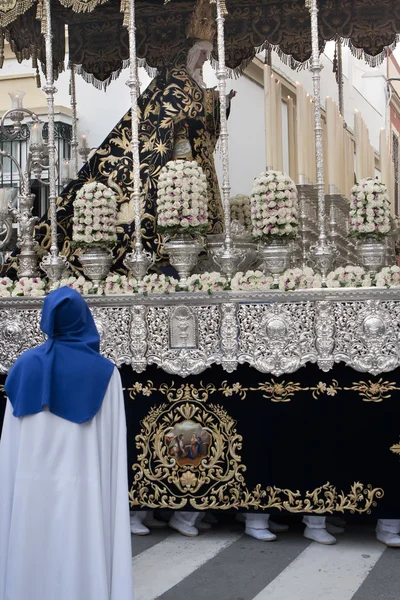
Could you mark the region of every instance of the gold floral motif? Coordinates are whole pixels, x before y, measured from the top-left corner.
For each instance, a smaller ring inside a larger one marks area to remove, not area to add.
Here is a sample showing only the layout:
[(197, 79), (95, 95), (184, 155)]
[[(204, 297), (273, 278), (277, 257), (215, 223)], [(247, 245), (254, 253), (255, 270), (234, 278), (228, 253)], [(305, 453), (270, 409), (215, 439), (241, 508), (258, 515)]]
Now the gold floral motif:
[(381, 377), (378, 382), (373, 382), (369, 380), (368, 382), (361, 381), (357, 383), (353, 383), (352, 387), (345, 387), (344, 390), (349, 391), (358, 391), (364, 402), (374, 402), (376, 403), (381, 402), (385, 399), (391, 398), (391, 391), (400, 390), (400, 388), (396, 386), (396, 382), (383, 381)]
[(263, 392), (263, 397), (269, 399), (273, 402), (290, 402), (295, 393), (303, 390), (307, 390), (310, 388), (302, 388), (301, 384), (296, 383), (291, 381), (286, 383), (285, 381), (279, 382), (278, 383), (273, 379), (270, 380), (272, 381), (261, 384), (259, 384), (257, 388), (250, 388), (250, 390), (255, 391), (259, 391)]
[(150, 396), (155, 391), (157, 391), (157, 389), (153, 384), (152, 380), (148, 380), (146, 385), (139, 382), (135, 382), (131, 388), (123, 388), (124, 390), (129, 392), (129, 396), (133, 401), (137, 395), (140, 394), (144, 396)]
[(395, 454), (400, 454), (400, 441), (399, 443), (393, 444), (390, 448), (391, 452), (393, 452)]
[(337, 380), (332, 379), (331, 385), (327, 385), (327, 384), (323, 382), (319, 382), (315, 387), (308, 388), (312, 393), (313, 398), (317, 399), (321, 394), (325, 394), (329, 396), (336, 396), (337, 392), (343, 389), (339, 385)]
[(232, 397), (235, 393), (239, 395), (241, 399), (245, 399), (249, 389), (242, 386), (239, 382), (229, 385), (225, 379), (221, 384), (221, 386), (218, 390), (226, 397)]

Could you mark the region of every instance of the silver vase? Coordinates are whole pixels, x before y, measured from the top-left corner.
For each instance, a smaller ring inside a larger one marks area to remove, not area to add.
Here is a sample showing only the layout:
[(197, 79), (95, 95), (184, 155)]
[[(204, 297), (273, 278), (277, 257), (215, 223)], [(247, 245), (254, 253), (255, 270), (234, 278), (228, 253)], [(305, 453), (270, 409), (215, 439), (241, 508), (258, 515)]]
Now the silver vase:
[[(254, 265), (257, 258), (257, 245), (255, 244), (251, 235), (246, 233), (235, 235), (234, 233), (232, 237), (233, 248), (239, 251), (235, 266), (234, 273), (239, 269), (244, 272), (251, 268)], [(224, 243), (225, 235), (223, 234), (212, 234), (207, 236), (207, 246), (210, 256), (209, 255), (210, 270), (215, 269), (215, 265), (220, 268), (219, 259), (219, 254)]]
[(260, 267), (260, 269), (273, 275), (274, 283), (276, 286), (279, 282), (279, 275), (283, 273), (290, 265), (291, 241), (282, 236), (278, 238), (271, 238), (270, 240), (260, 243), (259, 250), (259, 255), (262, 260)]
[(81, 249), (80, 258), (80, 262), (82, 266), (84, 275), (98, 285), (100, 281), (105, 279), (109, 273), (113, 258), (111, 251), (106, 247), (99, 245), (93, 245)]
[(385, 242), (373, 236), (367, 236), (359, 241), (357, 245), (357, 252), (359, 259), (360, 265), (372, 274), (374, 274), (381, 270), (385, 264), (387, 248)]
[(179, 285), (181, 289), (187, 289), (188, 285), (187, 280), (192, 270), (196, 266), (199, 254), (203, 247), (197, 240), (193, 238), (191, 234), (179, 233), (164, 243), (164, 248), (169, 255), (171, 264), (177, 271), (179, 275), (180, 281)]

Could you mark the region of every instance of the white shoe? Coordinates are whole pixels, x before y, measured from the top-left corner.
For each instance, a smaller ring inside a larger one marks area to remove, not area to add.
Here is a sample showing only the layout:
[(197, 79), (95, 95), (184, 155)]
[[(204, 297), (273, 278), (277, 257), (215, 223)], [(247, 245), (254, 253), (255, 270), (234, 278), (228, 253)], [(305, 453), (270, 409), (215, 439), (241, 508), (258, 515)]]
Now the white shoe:
[(272, 533), (269, 529), (256, 529), (248, 527), (247, 526), (244, 533), (255, 539), (262, 541), (273, 541), (277, 539), (277, 536)]
[(131, 533), (135, 535), (142, 536), (148, 535), (150, 534), (150, 530), (144, 525), (139, 517), (135, 515), (136, 516), (131, 516), (130, 521), (130, 525)]
[(289, 530), (289, 526), (284, 524), (279, 524), (269, 520), (269, 530), (274, 533), (281, 533), (286, 532)]
[(382, 543), (389, 547), (398, 548), (400, 547), (400, 535), (388, 532), (384, 532), (378, 530), (376, 534), (377, 540)]
[(148, 511), (145, 518), (144, 518), (143, 522), (148, 528), (152, 529), (156, 529), (165, 528), (167, 524), (166, 522), (160, 520), (155, 518), (154, 515), (154, 511)]
[(175, 513), (168, 523), (169, 526), (183, 535), (189, 537), (194, 537), (198, 536), (199, 532), (197, 528), (191, 525), (183, 520)]
[(304, 533), (304, 537), (311, 540), (321, 544), (328, 545), (332, 545), (336, 543), (336, 539), (324, 528), (313, 528), (306, 526)]
[(329, 533), (333, 535), (337, 535), (345, 533), (345, 528), (343, 527), (338, 526), (329, 522), (326, 522), (326, 529), (328, 532)]

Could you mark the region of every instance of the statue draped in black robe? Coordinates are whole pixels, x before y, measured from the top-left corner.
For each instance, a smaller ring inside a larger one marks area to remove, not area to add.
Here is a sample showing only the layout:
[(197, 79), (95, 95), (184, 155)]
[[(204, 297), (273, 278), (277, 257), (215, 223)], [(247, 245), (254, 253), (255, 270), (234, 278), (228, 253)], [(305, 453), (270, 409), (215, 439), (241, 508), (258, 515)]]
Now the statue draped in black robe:
[[(156, 267), (163, 267), (168, 261), (163, 251), (161, 235), (156, 232), (156, 211), (157, 183), (161, 168), (173, 158), (184, 158), (196, 160), (207, 176), (209, 233), (222, 233), (223, 213), (213, 156), (219, 135), (219, 99), (215, 89), (204, 89), (190, 76), (186, 67), (187, 49), (179, 53), (172, 66), (164, 68), (152, 81), (138, 100), (140, 155), (141, 192), (144, 205), (144, 213), (142, 217), (142, 238), (145, 249), (156, 253)], [(114, 250), (113, 271), (126, 272), (123, 261), (127, 253), (133, 249), (135, 236), (133, 201), (131, 197), (133, 190), (133, 170), (131, 148), (131, 111), (129, 110), (107, 137), (91, 158), (81, 169), (77, 178), (64, 189), (57, 200), (58, 234), (58, 246), (62, 254), (66, 255), (73, 270), (80, 270), (78, 251), (71, 249), (73, 202), (77, 192), (85, 182), (96, 180), (116, 190), (118, 197), (118, 242)], [(48, 214), (37, 226), (37, 239), (43, 252), (50, 249), (50, 222)], [(10, 277), (15, 266), (15, 258), (5, 265), (7, 273)]]

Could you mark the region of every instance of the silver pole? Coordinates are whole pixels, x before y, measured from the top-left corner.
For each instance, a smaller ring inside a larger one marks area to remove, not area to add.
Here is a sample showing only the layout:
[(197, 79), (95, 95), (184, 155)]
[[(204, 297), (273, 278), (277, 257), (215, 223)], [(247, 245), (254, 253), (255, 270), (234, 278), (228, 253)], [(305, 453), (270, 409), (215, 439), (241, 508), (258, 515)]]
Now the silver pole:
[(70, 94), (71, 98), (72, 120), (72, 133), (71, 148), (72, 154), (71, 158), (73, 167), (73, 178), (77, 178), (78, 168), (78, 150), (77, 127), (77, 110), (76, 91), (75, 72), (75, 68), (73, 64), (71, 64), (70, 75)]
[(341, 38), (338, 38), (336, 43), (337, 53), (337, 70), (338, 92), (338, 97), (339, 111), (343, 118), (343, 123), (345, 128), (344, 111), (344, 88), (343, 65), (342, 40)]
[(51, 243), (50, 254), (45, 257), (40, 266), (46, 273), (52, 282), (59, 280), (66, 266), (66, 257), (59, 255), (57, 241), (57, 220), (56, 201), (57, 197), (56, 180), (57, 179), (56, 172), (57, 167), (55, 141), (54, 102), (54, 96), (57, 91), (54, 84), (54, 73), (52, 41), (53, 37), (51, 26), (51, 0), (45, 0), (44, 4), (45, 14), (45, 34), (46, 74), (46, 83), (42, 90), (46, 93), (48, 112), (48, 131), (49, 181), (49, 197), (51, 228)]
[[(317, 216), (319, 236), (317, 244), (310, 250), (316, 266), (321, 271), (323, 283), (325, 281), (326, 275), (332, 264), (333, 258), (332, 250), (327, 243), (326, 224), (325, 190), (324, 181), (324, 162), (322, 129), (321, 110), (321, 72), (322, 68), (319, 50), (318, 19), (318, 11), (317, 0), (306, 0), (306, 7), (309, 8), (311, 23), (311, 33), (312, 49), (311, 66), (313, 85), (314, 107), (314, 122), (316, 157), (318, 202)], [(300, 139), (298, 143), (303, 143)]]
[(134, 204), (135, 242), (135, 249), (126, 258), (124, 263), (135, 277), (142, 278), (146, 273), (152, 262), (150, 254), (144, 251), (142, 242), (141, 233), (142, 202), (141, 198), (140, 173), (139, 136), (138, 130), (139, 126), (138, 111), (138, 82), (136, 40), (135, 5), (135, 0), (129, 0), (129, 22), (128, 26), (129, 38), (130, 72), (129, 78), (127, 84), (130, 89), (131, 107), (131, 117), (132, 139), (131, 143), (133, 168), (133, 192), (132, 197)]
[(224, 273), (229, 277), (233, 275), (239, 262), (243, 257), (243, 253), (237, 249), (232, 247), (231, 223), (230, 212), (230, 197), (231, 189), (229, 167), (229, 153), (227, 117), (226, 81), (227, 75), (225, 57), (225, 47), (224, 28), (225, 16), (227, 12), (225, 0), (216, 0), (217, 14), (216, 20), (217, 26), (218, 66), (217, 72), (220, 107), (220, 133), (222, 160), (223, 179), (222, 182), (222, 200), (224, 215), (225, 235), (224, 248), (214, 253), (213, 257), (215, 261)]

